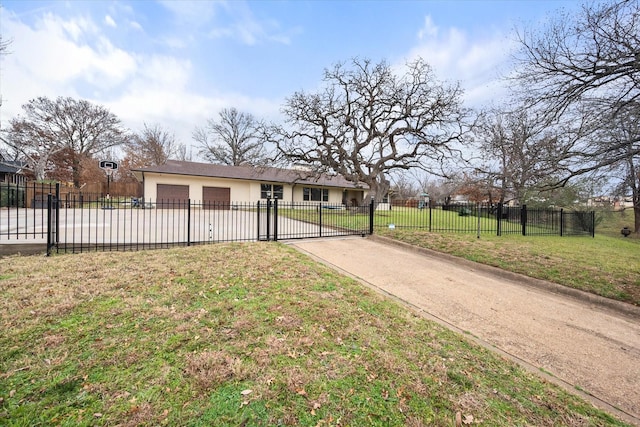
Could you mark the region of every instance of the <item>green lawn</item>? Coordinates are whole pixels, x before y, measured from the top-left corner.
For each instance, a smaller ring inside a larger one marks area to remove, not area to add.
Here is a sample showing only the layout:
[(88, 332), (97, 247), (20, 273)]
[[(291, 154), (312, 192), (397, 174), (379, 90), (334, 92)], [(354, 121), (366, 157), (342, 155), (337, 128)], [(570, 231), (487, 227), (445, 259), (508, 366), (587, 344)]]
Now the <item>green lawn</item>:
[(290, 425), (329, 426), (454, 426), (457, 415), (466, 423), (494, 426), (625, 425), (593, 406), (438, 325), (409, 313), (404, 308), (284, 245), (273, 243), (246, 243), (135, 252), (0, 258), (0, 425), (129, 426), (267, 426)]
[(529, 276), (547, 280), (563, 285), (640, 306), (640, 239), (618, 237), (596, 234), (595, 238), (586, 237), (534, 236), (510, 235), (506, 236), (483, 235), (478, 239), (475, 235), (450, 233), (430, 233), (425, 231), (409, 229), (391, 229), (376, 230), (376, 234), (392, 238), (421, 247), (431, 249)]

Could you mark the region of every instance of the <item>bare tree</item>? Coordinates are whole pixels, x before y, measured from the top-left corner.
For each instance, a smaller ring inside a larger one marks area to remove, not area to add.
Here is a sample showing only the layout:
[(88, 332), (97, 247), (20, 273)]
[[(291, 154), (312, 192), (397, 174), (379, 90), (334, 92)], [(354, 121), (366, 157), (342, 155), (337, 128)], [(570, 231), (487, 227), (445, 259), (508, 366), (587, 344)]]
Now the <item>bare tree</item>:
[(32, 172), (36, 180), (41, 181), (46, 178), (47, 171), (53, 167), (52, 158), (58, 153), (63, 151), (65, 147), (61, 144), (50, 130), (38, 128), (31, 120), (18, 117), (11, 120), (9, 128), (2, 130), (2, 138), (15, 159), (23, 160), (27, 165), (23, 168)]
[[(544, 107), (549, 117), (567, 122), (576, 120), (582, 128), (572, 131), (582, 137), (573, 140), (563, 150), (564, 156), (559, 162), (564, 165), (564, 174), (558, 182), (561, 186), (574, 177), (608, 169), (615, 165), (635, 163), (640, 155), (640, 135), (633, 136), (631, 140), (621, 141), (616, 138), (599, 139), (612, 120), (617, 120), (640, 103), (640, 0), (616, 0), (609, 3), (586, 3), (578, 15), (559, 14), (542, 32), (524, 31), (518, 35), (521, 47), (516, 78), (522, 85), (522, 91), (530, 102)], [(635, 232), (640, 234), (640, 198), (634, 201)]]
[(593, 139), (596, 152), (599, 146), (610, 151), (615, 146), (617, 151), (610, 156), (619, 160), (612, 162), (607, 168), (603, 168), (604, 172), (615, 178), (617, 182), (616, 195), (625, 198), (630, 196), (634, 207), (634, 218), (635, 232), (640, 234), (640, 154), (637, 154), (640, 150), (640, 102), (627, 104), (623, 109), (604, 118), (609, 123), (608, 127), (600, 130)]
[[(11, 40), (7, 40), (2, 38), (2, 35), (0, 35), (0, 58), (8, 53), (8, 47), (11, 43)], [(0, 79), (0, 106), (1, 108), (3, 102), (1, 90), (1, 77)]]
[(411, 179), (411, 176), (406, 173), (399, 174), (395, 174), (390, 177), (392, 183), (390, 189), (393, 194), (393, 198), (396, 199), (405, 200), (413, 198), (419, 195), (421, 191), (417, 182)]
[(266, 153), (263, 140), (259, 136), (258, 128), (260, 123), (249, 113), (240, 112), (235, 108), (225, 109), (219, 112), (219, 122), (209, 118), (206, 126), (202, 128), (197, 127), (193, 133), (193, 138), (201, 147), (199, 154), (210, 162), (236, 166), (244, 164), (256, 165), (265, 163)]
[(549, 127), (548, 122), (535, 114), (531, 114), (527, 108), (520, 107), (512, 111), (494, 108), (481, 114), (474, 131), (481, 155), (481, 162), (475, 166), (474, 177), (484, 182), (487, 195), (491, 196), (496, 190), (500, 204), (513, 199), (521, 204), (525, 204), (547, 186), (558, 173), (558, 158), (561, 147), (559, 140), (568, 136), (557, 136), (553, 127)]
[(354, 59), (348, 64), (338, 64), (324, 72), (325, 89), (316, 93), (297, 92), (286, 100), (283, 111), (288, 118), (288, 126), (271, 126), (266, 137), (292, 162), (309, 164), (321, 170), (337, 173), (356, 185), (366, 184), (379, 203), (390, 188), (389, 174), (393, 171), (417, 167), (428, 168), (431, 162), (438, 162), (451, 155), (453, 143), (461, 138), (463, 113), (461, 102), (462, 91), (458, 85), (447, 85), (437, 81), (429, 65), (420, 59), (407, 64), (405, 75), (398, 76), (387, 62), (373, 63), (369, 60)]
[(133, 135), (124, 145), (124, 156), (117, 174), (123, 179), (127, 181), (137, 181), (131, 172), (132, 169), (160, 165), (164, 164), (169, 158), (176, 158), (186, 151), (186, 147), (182, 144), (176, 142), (175, 135), (158, 124), (150, 126), (145, 123), (142, 131)]
[(127, 138), (127, 131), (122, 126), (119, 119), (105, 108), (87, 101), (60, 97), (53, 101), (45, 97), (39, 97), (23, 105), (24, 117), (18, 116), (10, 121), (10, 128), (5, 131), (7, 144), (27, 160), (35, 173), (37, 179), (44, 179), (47, 168), (52, 166), (51, 161), (53, 156), (66, 148), (72, 157), (70, 161), (74, 186), (79, 187), (81, 178), (81, 163), (84, 158), (91, 157), (109, 148), (123, 144)]
[(516, 77), (525, 87), (530, 99), (551, 105), (554, 113), (559, 114), (576, 102), (591, 99), (606, 99), (609, 107), (617, 107), (636, 100), (640, 95), (639, 81), (640, 71), (640, 5), (638, 0), (617, 0), (611, 3), (589, 3), (584, 5), (580, 14), (576, 16), (561, 12), (543, 32), (523, 31), (518, 34), (521, 50), (518, 58), (519, 66)]
[(145, 122), (144, 129), (139, 133), (134, 135), (125, 145), (125, 155), (131, 159), (132, 163), (136, 166), (153, 166), (165, 164), (167, 160), (176, 156), (180, 149), (179, 145), (175, 139), (175, 135), (166, 130), (157, 124), (150, 127)]

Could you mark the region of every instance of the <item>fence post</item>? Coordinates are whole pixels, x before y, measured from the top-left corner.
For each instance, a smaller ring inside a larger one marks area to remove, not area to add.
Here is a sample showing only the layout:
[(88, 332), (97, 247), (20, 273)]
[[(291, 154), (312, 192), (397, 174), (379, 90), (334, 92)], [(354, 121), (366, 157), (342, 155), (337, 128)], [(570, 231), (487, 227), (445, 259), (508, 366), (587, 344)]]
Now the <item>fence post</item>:
[(266, 205), (266, 240), (269, 241), (271, 240), (270, 232), (271, 218), (271, 199), (267, 198)]
[(53, 197), (50, 192), (47, 196), (47, 239), (46, 256), (51, 256), (51, 249), (53, 245), (53, 237), (52, 235), (53, 231), (52, 227), (53, 219), (52, 217), (53, 213)]
[(527, 209), (526, 204), (522, 206), (521, 211), (521, 219), (522, 235), (525, 236), (526, 236), (527, 213)]
[(374, 205), (374, 198), (372, 198), (370, 202), (369, 209), (369, 234), (373, 236), (374, 230), (374, 210), (375, 212)]
[(278, 200), (279, 199), (275, 198), (273, 207), (274, 207), (273, 213), (274, 219), (274, 227), (273, 234), (274, 238), (273, 240), (277, 242), (278, 238)]
[(481, 204), (479, 203), (476, 204), (477, 225), (477, 239), (480, 239), (481, 229)]
[(562, 237), (564, 234), (564, 212), (562, 207), (560, 210), (560, 236)]
[(187, 199), (187, 246), (191, 246), (190, 230), (191, 232), (191, 199)]
[(321, 201), (318, 205), (319, 223), (319, 237), (322, 237), (322, 203)]
[(503, 207), (502, 203), (498, 203), (497, 208), (496, 216), (497, 224), (497, 236), (501, 236), (502, 226)]
[(54, 208), (55, 220), (55, 227), (54, 231), (55, 235), (54, 240), (55, 246), (58, 247), (59, 243), (59, 232), (60, 226), (59, 228), (60, 214), (59, 216), (60, 210), (60, 183), (57, 182), (56, 185), (55, 210)]
[(257, 227), (257, 236), (256, 241), (260, 241), (260, 202), (258, 199), (256, 207), (257, 215), (256, 221)]
[(596, 224), (595, 211), (591, 211), (591, 230), (592, 238), (595, 238), (595, 230)]

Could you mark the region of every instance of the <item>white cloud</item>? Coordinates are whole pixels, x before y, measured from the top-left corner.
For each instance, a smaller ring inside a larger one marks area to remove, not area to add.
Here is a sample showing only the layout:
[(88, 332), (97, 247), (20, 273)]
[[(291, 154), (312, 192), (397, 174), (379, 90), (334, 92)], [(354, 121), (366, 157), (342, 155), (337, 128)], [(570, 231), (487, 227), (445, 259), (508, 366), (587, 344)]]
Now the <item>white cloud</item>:
[(104, 20), (106, 25), (113, 28), (117, 28), (117, 25), (115, 21), (110, 15), (106, 15)]
[(431, 16), (427, 15), (425, 18), (425, 24), (423, 28), (419, 30), (418, 35), (418, 39), (423, 40), (421, 39), (437, 36), (438, 31), (438, 27), (433, 23)]
[(408, 53), (409, 59), (421, 57), (431, 65), (439, 78), (449, 81), (459, 81), (465, 92), (465, 100), (469, 106), (479, 106), (506, 95), (507, 90), (501, 79), (502, 68), (508, 61), (509, 56), (514, 46), (502, 33), (496, 32), (492, 34), (471, 35), (460, 29), (453, 27), (443, 30), (439, 29), (433, 22), (430, 16), (426, 16), (424, 27), (417, 33), (418, 43)]
[(196, 126), (202, 126), (208, 118), (215, 117), (220, 109), (232, 105), (261, 117), (275, 117), (278, 113), (281, 101), (273, 101), (236, 94), (194, 92), (190, 87), (193, 69), (192, 61), (168, 55), (129, 52), (119, 48), (88, 18), (63, 18), (50, 14), (43, 15), (32, 24), (23, 23), (17, 16), (7, 13), (2, 18), (4, 36), (14, 40), (11, 49), (13, 53), (2, 58), (3, 95), (2, 122), (23, 113), (21, 107), (31, 99), (41, 96), (52, 98), (67, 96), (86, 99), (105, 106), (116, 115), (133, 131), (139, 130), (144, 123), (158, 123), (173, 131), (179, 141), (188, 145), (192, 145), (191, 133)]
[(295, 28), (289, 31), (283, 31), (278, 21), (272, 19), (266, 20), (257, 19), (245, 2), (233, 2), (226, 4), (224, 10), (225, 14), (225, 25), (220, 25), (216, 22), (212, 23), (213, 27), (208, 33), (209, 37), (214, 38), (228, 38), (235, 39), (244, 44), (252, 46), (265, 42), (271, 42), (287, 45), (291, 43), (291, 35), (300, 32), (299, 28)]
[(172, 13), (180, 24), (185, 24), (193, 28), (197, 28), (210, 22), (216, 15), (216, 9), (223, 5), (224, 8), (224, 3), (211, 1), (187, 0), (178, 1), (170, 0), (163, 1), (160, 1), (160, 4)]
[(135, 30), (139, 31), (143, 31), (143, 28), (141, 24), (136, 21), (130, 21), (129, 23), (129, 27)]

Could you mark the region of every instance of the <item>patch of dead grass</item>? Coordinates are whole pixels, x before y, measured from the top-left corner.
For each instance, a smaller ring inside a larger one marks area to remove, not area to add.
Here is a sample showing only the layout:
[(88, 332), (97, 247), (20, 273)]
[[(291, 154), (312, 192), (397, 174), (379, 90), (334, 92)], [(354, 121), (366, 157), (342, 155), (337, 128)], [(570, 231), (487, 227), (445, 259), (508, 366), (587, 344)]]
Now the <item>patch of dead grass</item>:
[(248, 372), (240, 358), (231, 355), (224, 351), (205, 351), (186, 355), (185, 373), (194, 380), (198, 387), (204, 390), (210, 390), (219, 386), (228, 381), (241, 381), (247, 377)]

